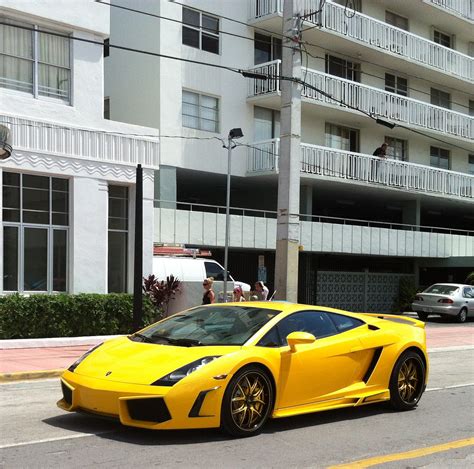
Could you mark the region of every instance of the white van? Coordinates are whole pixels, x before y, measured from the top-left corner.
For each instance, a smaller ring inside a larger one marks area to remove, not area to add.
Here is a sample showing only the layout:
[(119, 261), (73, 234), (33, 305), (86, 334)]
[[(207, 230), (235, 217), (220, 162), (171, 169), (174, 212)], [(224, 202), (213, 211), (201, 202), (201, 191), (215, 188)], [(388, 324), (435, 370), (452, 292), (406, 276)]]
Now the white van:
[[(214, 282), (213, 289), (216, 295), (216, 301), (222, 301), (223, 297), (223, 291), (224, 269), (217, 261), (207, 258), (157, 255), (153, 257), (153, 274), (160, 280), (166, 280), (166, 277), (173, 275), (181, 282), (180, 291), (168, 306), (167, 315), (201, 304), (204, 291), (202, 283), (205, 278), (214, 277)], [(250, 291), (250, 285), (236, 280), (229, 274), (227, 287), (228, 297), (231, 296), (234, 286), (240, 285), (244, 293)]]

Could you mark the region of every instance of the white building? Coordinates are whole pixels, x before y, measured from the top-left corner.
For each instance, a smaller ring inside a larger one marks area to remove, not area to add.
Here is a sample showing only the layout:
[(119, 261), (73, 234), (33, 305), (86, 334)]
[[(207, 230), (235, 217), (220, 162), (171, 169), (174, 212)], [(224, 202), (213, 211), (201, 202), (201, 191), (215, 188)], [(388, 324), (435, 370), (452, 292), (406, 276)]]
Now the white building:
[(140, 162), (144, 168), (144, 271), (151, 271), (153, 224), (153, 176), (159, 162), (158, 131), (104, 119), (104, 87), (103, 40), (109, 36), (109, 9), (90, 0), (44, 0), (36, 1), (0, 0), (0, 47), (0, 123), (10, 128), (13, 134), (13, 156), (0, 163), (1, 198), (0, 203), (1, 231), (0, 292), (92, 292), (133, 291), (133, 236), (135, 167)]
[[(302, 99), (301, 215), (300, 300), (363, 309), (391, 309), (401, 276), (408, 276), (423, 285), (436, 281), (462, 280), (474, 266), (474, 62), (474, 8), (471, 0), (355, 0), (356, 11), (345, 7), (346, 1), (304, 1), (306, 16), (323, 5), (322, 13), (305, 17), (302, 58), (304, 80), (339, 100), (398, 126), (392, 129), (378, 125), (373, 119), (307, 88)], [(230, 269), (238, 278), (250, 282), (257, 280), (258, 267), (266, 264), (268, 283), (273, 282), (278, 167), (280, 87), (278, 80), (257, 81), (229, 71), (181, 61), (112, 50), (105, 62), (106, 93), (112, 119), (161, 129), (161, 164), (155, 178), (155, 220), (154, 241), (210, 247), (220, 259), (224, 242), (224, 223), (226, 152), (216, 137), (226, 137), (230, 128), (241, 127), (250, 148), (238, 147), (233, 152), (231, 205), (242, 209), (232, 211)], [(144, 11), (147, 15), (111, 6), (111, 43), (201, 62), (277, 75), (281, 67), (282, 0), (219, 1), (215, 0), (184, 0), (177, 2), (142, 0), (115, 0), (113, 4)], [(389, 159), (382, 164), (371, 153), (384, 142), (389, 143)], [(164, 135), (200, 138), (196, 140), (168, 138)]]

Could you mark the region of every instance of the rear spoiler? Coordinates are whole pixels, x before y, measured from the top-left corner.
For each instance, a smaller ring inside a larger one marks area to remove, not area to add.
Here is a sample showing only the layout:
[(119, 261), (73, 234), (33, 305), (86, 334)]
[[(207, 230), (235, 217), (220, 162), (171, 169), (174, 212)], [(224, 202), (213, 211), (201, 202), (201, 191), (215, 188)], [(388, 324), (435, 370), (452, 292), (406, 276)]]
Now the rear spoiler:
[(404, 316), (391, 314), (368, 313), (358, 313), (360, 314), (373, 317), (380, 319), (391, 320), (391, 321), (405, 323), (413, 325), (414, 327), (418, 327), (424, 329), (426, 324), (422, 321), (412, 318)]

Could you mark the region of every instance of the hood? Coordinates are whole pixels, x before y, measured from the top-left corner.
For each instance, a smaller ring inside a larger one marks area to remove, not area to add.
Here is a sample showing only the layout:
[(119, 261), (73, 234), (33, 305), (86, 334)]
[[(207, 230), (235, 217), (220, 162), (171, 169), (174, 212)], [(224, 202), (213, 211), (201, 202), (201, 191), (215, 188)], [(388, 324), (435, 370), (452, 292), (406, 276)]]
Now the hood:
[(206, 346), (186, 347), (138, 342), (133, 341), (126, 337), (121, 337), (106, 342), (88, 356), (79, 364), (74, 372), (77, 374), (89, 377), (132, 384), (149, 385), (158, 379), (181, 367), (201, 358), (209, 356), (220, 356), (240, 350), (241, 346)]

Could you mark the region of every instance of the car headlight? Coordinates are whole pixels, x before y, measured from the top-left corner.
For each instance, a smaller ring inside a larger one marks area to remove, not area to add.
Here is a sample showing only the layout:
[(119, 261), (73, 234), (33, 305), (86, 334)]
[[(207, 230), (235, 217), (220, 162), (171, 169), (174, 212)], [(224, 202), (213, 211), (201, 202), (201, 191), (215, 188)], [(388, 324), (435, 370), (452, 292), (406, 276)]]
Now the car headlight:
[(216, 359), (220, 356), (208, 356), (190, 363), (182, 367), (175, 370), (152, 383), (152, 385), (159, 386), (172, 386), (187, 376)]
[(68, 371), (73, 372), (82, 361), (94, 351), (104, 343), (100, 343), (89, 350), (85, 353), (71, 365), (68, 369)]

